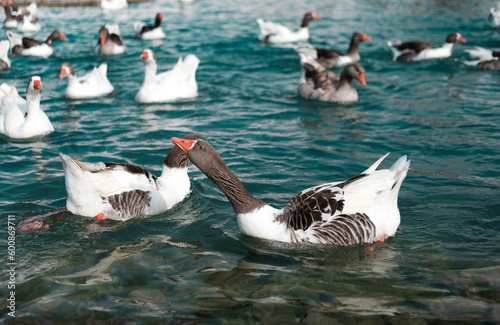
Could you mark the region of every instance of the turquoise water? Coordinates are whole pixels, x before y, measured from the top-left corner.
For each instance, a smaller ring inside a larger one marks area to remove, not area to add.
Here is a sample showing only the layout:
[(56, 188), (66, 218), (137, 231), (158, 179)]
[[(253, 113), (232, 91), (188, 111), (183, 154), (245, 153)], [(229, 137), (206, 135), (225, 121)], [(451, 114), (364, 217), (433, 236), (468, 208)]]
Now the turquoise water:
[[(64, 211), (46, 216), (43, 229), (16, 235), (16, 319), (31, 323), (40, 319), (56, 324), (95, 322), (118, 319), (125, 323), (169, 323), (358, 324), (492, 323), (500, 321), (500, 171), (500, 75), (463, 65), (468, 56), (463, 50), (475, 46), (499, 48), (500, 33), (486, 26), (486, 14), (495, 1), (290, 1), (285, 4), (262, 1), (199, 1), (189, 4), (162, 0), (150, 3), (134, 4), (120, 13), (102, 13), (98, 7), (38, 8), (42, 29), (34, 38), (43, 39), (55, 28), (62, 29), (69, 41), (54, 43), (54, 55), (48, 59), (12, 57), (12, 69), (0, 73), (0, 81), (16, 85), (22, 95), (31, 75), (40, 75), (43, 83), (42, 106), (56, 128), (54, 133), (32, 142), (1, 140), (0, 195), (2, 223), (0, 260), (7, 271), (7, 215), (15, 215), (15, 223), (65, 207), (64, 173), (57, 154), (61, 152), (87, 162), (114, 161), (140, 165), (159, 175), (164, 157), (171, 148), (170, 137), (195, 132), (205, 135), (253, 195), (276, 207), (284, 205), (290, 197), (305, 188), (327, 181), (340, 181), (360, 173), (386, 152), (392, 153), (382, 165), (385, 169), (404, 153), (412, 160), (411, 169), (400, 191), (401, 231), (369, 254), (364, 247), (292, 247), (241, 236), (231, 204), (197, 168), (191, 166), (192, 194), (173, 209), (160, 215), (121, 222), (107, 221), (100, 223)], [(290, 47), (264, 46), (257, 41), (257, 17), (269, 18), (296, 27), (305, 11), (319, 12), (323, 20), (311, 22), (311, 44), (345, 50), (354, 31), (364, 31), (374, 42), (360, 44), (361, 62), (367, 72), (367, 88), (355, 83), (360, 99), (356, 104), (343, 105), (304, 100), (295, 95), (301, 71), (298, 56)], [(172, 66), (179, 56), (195, 53), (201, 60), (197, 75), (199, 94), (196, 100), (154, 105), (135, 105), (134, 97), (144, 79), (140, 54), (145, 47), (154, 49), (162, 72)], [(58, 79), (60, 64), (70, 60), (79, 75), (104, 61), (109, 65), (108, 76), (116, 91), (114, 96), (77, 102), (62, 98), (67, 83)], [(411, 64), (394, 63), (386, 41), (421, 39), (440, 45), (449, 32), (460, 31), (468, 43), (457, 45), (451, 58)], [(105, 23), (118, 23), (128, 49), (122, 56), (99, 58), (93, 53), (99, 27)], [(164, 13), (167, 38), (158, 42), (133, 40), (133, 21), (151, 21), (158, 10)], [(9, 273), (2, 272), (0, 312), (3, 321), (11, 321), (7, 307)]]

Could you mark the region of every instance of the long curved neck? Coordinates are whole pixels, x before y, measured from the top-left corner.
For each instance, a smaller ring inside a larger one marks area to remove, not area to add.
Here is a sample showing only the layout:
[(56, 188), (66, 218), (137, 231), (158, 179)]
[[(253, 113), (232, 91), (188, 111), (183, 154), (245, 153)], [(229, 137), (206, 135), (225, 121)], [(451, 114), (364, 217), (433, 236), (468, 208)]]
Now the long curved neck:
[(348, 50), (346, 53), (348, 55), (356, 54), (358, 51), (359, 45), (359, 41), (357, 40), (353, 37), (351, 40)]
[(241, 182), (225, 164), (218, 164), (217, 167), (204, 172), (207, 177), (224, 193), (232, 205), (234, 210), (237, 215), (249, 213), (266, 205), (264, 202), (254, 197), (249, 193)]
[(339, 85), (339, 89), (341, 88), (348, 87), (352, 88), (352, 76), (348, 74), (346, 70), (344, 70), (341, 75), (340, 78)]
[(31, 94), (26, 96), (26, 100), (28, 109), (26, 118), (28, 119), (35, 116), (40, 109), (40, 100), (41, 96), (40, 92), (35, 94)]
[(145, 65), (145, 75), (144, 84), (152, 84), (156, 82), (157, 64), (154, 62), (147, 62)]
[(160, 27), (162, 20), (160, 17), (156, 17), (154, 27), (156, 28)]

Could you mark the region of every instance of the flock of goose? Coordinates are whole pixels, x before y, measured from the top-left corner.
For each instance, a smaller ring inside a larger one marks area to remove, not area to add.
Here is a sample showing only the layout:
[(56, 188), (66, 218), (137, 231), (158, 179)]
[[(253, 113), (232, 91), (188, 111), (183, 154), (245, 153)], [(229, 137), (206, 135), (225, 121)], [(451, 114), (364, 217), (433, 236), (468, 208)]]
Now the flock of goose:
[[(288, 201), (283, 208), (277, 209), (252, 196), (208, 141), (201, 135), (191, 134), (180, 138), (172, 138), (173, 147), (164, 160), (162, 174), (158, 177), (139, 166), (109, 162), (93, 164), (78, 161), (61, 153), (60, 157), (64, 168), (68, 210), (78, 215), (102, 219), (126, 220), (140, 216), (163, 213), (183, 200), (190, 193), (188, 166), (191, 161), (224, 193), (234, 208), (241, 232), (249, 236), (284, 242), (301, 242), (346, 245), (377, 243), (395, 234), (400, 223), (400, 215), (397, 203), (400, 188), (409, 168), (410, 161), (403, 155), (389, 169), (377, 170), (385, 155), (362, 173), (343, 181), (323, 184), (303, 190)], [(297, 92), (303, 97), (326, 101), (356, 101), (358, 96), (351, 83), (355, 78), (362, 86), (366, 85), (364, 68), (358, 62), (360, 58), (358, 47), (360, 43), (372, 41), (369, 35), (355, 31), (346, 54), (334, 50), (302, 45), (295, 48), (301, 58), (303, 75)], [(53, 131), (50, 121), (40, 108), (41, 79), (33, 76), (29, 82), (25, 99), (21, 98), (14, 87), (2, 83), (0, 89), (1, 105), (0, 132), (13, 138), (23, 138), (46, 134)], [(137, 102), (158, 102), (195, 97), (197, 93), (195, 74), (199, 61), (195, 55), (189, 55), (179, 60), (172, 70), (157, 74), (157, 62), (153, 52), (147, 48), (141, 55), (145, 69), (144, 83), (135, 97)], [(106, 77), (107, 67), (104, 63), (85, 76), (78, 79), (70, 62), (61, 64), (60, 78), (68, 78), (67, 97), (76, 98), (103, 96), (112, 92), (114, 88)], [(422, 42), (392, 42), (388, 44), (394, 52), (394, 59), (403, 62), (450, 56), (454, 43), (466, 41), (459, 33), (451, 33), (441, 48)], [(307, 40), (309, 36), (309, 22), (320, 18), (316, 13), (306, 13), (299, 30), (293, 31), (282, 25), (260, 19), (256, 20), (260, 28), (259, 41), (267, 43), (287, 43)], [(8, 31), (12, 55), (48, 55), (55, 39), (65, 40), (64, 34), (55, 30), (44, 44)], [(103, 26), (99, 31), (98, 55), (111, 55), (121, 53), (126, 50), (117, 26)], [(161, 28), (162, 14), (157, 14), (154, 25), (136, 24), (136, 38), (152, 39), (166, 37)], [(328, 69), (347, 65), (339, 76)], [(7, 18), (12, 17), (14, 8), (11, 3), (10, 12)]]
[[(196, 97), (198, 88), (195, 75), (200, 60), (196, 56), (191, 54), (179, 59), (173, 68), (167, 71), (158, 73), (158, 63), (152, 50), (146, 48), (141, 55), (144, 65), (144, 81), (135, 98), (138, 103), (155, 103)], [(6, 136), (15, 139), (25, 139), (48, 134), (54, 130), (48, 118), (40, 108), (40, 93), (43, 88), (40, 78), (36, 77), (36, 89), (34, 76), (28, 83), (26, 99), (19, 96), (16, 88), (5, 83), (0, 86), (0, 132)], [(35, 29), (26, 29), (27, 22), (40, 26), (36, 14), (37, 7), (35, 2), (26, 8), (20, 9), (13, 1), (4, 1), (5, 17), (4, 25), (7, 29), (6, 33), (8, 40), (0, 41), (0, 68), (8, 70), (11, 66), (11, 61), (9, 57), (9, 48), (12, 56), (27, 56), (48, 57), (52, 55), (54, 42), (59, 40), (67, 41), (66, 35), (61, 31), (56, 29), (43, 42), (15, 32), (13, 30), (32, 33)], [(102, 64), (83, 76), (77, 76), (73, 65), (69, 62), (64, 62), (61, 66), (60, 79), (67, 78), (68, 83), (65, 92), (65, 96), (72, 99), (81, 99), (105, 96), (113, 92), (114, 87), (107, 77), (107, 64)], [(95, 48), (96, 54), (100, 56), (114, 55), (124, 53), (126, 49), (118, 25), (104, 25), (98, 31), (99, 40)], [(147, 40), (166, 38), (165, 34), (161, 27), (161, 23), (164, 18), (162, 14), (158, 12), (152, 25), (137, 22), (133, 25), (136, 31), (135, 38)], [(123, 1), (109, 0), (103, 3), (103, 8), (123, 8)]]

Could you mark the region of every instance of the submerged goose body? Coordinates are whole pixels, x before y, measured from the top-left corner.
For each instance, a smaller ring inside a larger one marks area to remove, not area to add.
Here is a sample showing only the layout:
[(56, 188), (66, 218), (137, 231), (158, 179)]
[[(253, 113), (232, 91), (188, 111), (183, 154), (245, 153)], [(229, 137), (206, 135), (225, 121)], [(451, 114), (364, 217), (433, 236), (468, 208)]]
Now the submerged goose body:
[(100, 28), (98, 33), (99, 39), (96, 50), (98, 55), (110, 55), (121, 54), (125, 52), (126, 48), (121, 37), (118, 25), (107, 25)]
[(306, 55), (310, 55), (319, 63), (323, 66), (328, 69), (338, 66), (341, 66), (356, 62), (360, 60), (360, 56), (358, 50), (360, 42), (371, 42), (371, 38), (367, 35), (361, 32), (355, 32), (352, 36), (348, 50), (344, 53), (331, 49), (309, 47), (303, 48), (299, 48), (296, 50), (300, 53), (305, 53)]
[(282, 209), (276, 209), (249, 194), (239, 179), (232, 173), (212, 146), (206, 140), (189, 140), (172, 138), (172, 142), (184, 151), (192, 162), (223, 192), (233, 206), (241, 232), (246, 235), (276, 241), (298, 243), (302, 242), (341, 245), (352, 245), (376, 242), (388, 236), (394, 236), (400, 223), (400, 215), (397, 204), (399, 190), (410, 166), (405, 155), (399, 159), (387, 170), (375, 170), (387, 155), (383, 156), (364, 172), (345, 181), (322, 184), (302, 191), (290, 199)]
[(157, 60), (155, 55), (150, 49), (146, 49), (141, 56), (144, 62), (145, 74), (144, 81), (135, 98), (136, 102), (141, 103), (151, 103), (166, 102), (181, 99), (196, 97), (198, 88), (195, 76), (196, 71), (199, 64), (199, 60), (194, 54), (187, 55), (184, 59), (180, 58), (174, 67), (170, 70), (157, 74)]
[(66, 77), (68, 78), (68, 85), (64, 94), (69, 98), (77, 99), (84, 98), (89, 98), (102, 96), (113, 92), (114, 88), (107, 78), (107, 64), (103, 63), (99, 67), (95, 67), (92, 71), (81, 77), (77, 77), (74, 69), (70, 62), (66, 62), (62, 64), (59, 78), (62, 79)]
[(392, 42), (390, 41), (387, 43), (393, 52), (394, 58), (395, 61), (402, 62), (418, 61), (427, 59), (446, 58), (451, 56), (454, 44), (459, 43), (465, 43), (466, 41), (462, 35), (458, 33), (450, 33), (447, 37), (444, 44), (440, 47), (436, 47), (426, 42), (415, 41), (409, 42)]
[[(94, 164), (77, 161), (64, 154), (59, 154), (64, 168), (67, 196), (67, 209), (75, 214), (90, 217), (94, 217), (102, 213), (105, 219), (125, 220), (144, 215), (154, 215), (162, 213), (171, 208), (185, 198), (190, 190), (190, 183), (188, 173), (189, 160), (183, 151), (174, 146), (170, 151), (164, 161), (162, 174), (158, 177), (141, 167), (132, 165), (108, 162)], [(203, 137), (191, 134), (184, 139), (202, 139)]]
[(465, 64), (472, 66), (476, 66), (480, 69), (484, 70), (499, 71), (500, 69), (500, 51), (489, 50), (481, 47), (476, 46), (475, 49), (464, 50), (474, 57), (478, 60), (470, 61), (466, 61)]
[(47, 57), (53, 54), (53, 49), (52, 45), (54, 41), (59, 39), (65, 41), (67, 40), (66, 36), (59, 30), (54, 30), (47, 38), (45, 42), (43, 43), (37, 40), (19, 35), (10, 31), (7, 32), (7, 35), (11, 44), (11, 51), (13, 55), (36, 56)]
[(298, 94), (304, 98), (330, 102), (354, 102), (358, 100), (358, 93), (352, 85), (353, 79), (357, 79), (363, 87), (366, 86), (365, 71), (363, 67), (357, 63), (351, 64), (345, 67), (340, 76), (329, 71), (316, 61), (309, 57), (302, 57), (302, 64), (303, 74), (301, 82), (297, 89)]
[(155, 22), (154, 25), (145, 25), (144, 23), (138, 22), (134, 23), (134, 28), (136, 32), (135, 38), (138, 39), (148, 40), (165, 38), (166, 36), (164, 32), (161, 27), (161, 23), (164, 18), (162, 14), (158, 13), (155, 18)]
[[(2, 85), (0, 92), (2, 99), (0, 110), (0, 133), (1, 133), (13, 139), (25, 139), (45, 135), (51, 133), (54, 129), (50, 121), (44, 112), (40, 108), (40, 102), (42, 86), (40, 77), (35, 76), (30, 79), (27, 88), (25, 101), (19, 96), (15, 87), (9, 88)], [(4, 90), (8, 90), (9, 94), (1, 94)]]
[(300, 29), (294, 31), (289, 29), (289, 28), (278, 23), (275, 23), (271, 21), (266, 21), (262, 19), (256, 19), (260, 29), (258, 39), (262, 42), (274, 44), (295, 42), (300, 41), (304, 41), (309, 39), (309, 24), (311, 20), (318, 20), (322, 18), (320, 16), (311, 12), (309, 12), (304, 15), (301, 25)]

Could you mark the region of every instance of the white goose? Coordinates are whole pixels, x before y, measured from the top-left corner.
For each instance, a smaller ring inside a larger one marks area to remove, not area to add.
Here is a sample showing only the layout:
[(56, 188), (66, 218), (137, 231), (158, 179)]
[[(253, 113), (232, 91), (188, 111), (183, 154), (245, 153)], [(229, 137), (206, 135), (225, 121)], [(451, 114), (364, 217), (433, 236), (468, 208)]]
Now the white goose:
[[(190, 191), (190, 181), (188, 175), (189, 160), (183, 151), (174, 146), (170, 151), (164, 161), (162, 174), (159, 178), (141, 167), (132, 165), (107, 162), (94, 164), (77, 161), (64, 154), (60, 154), (65, 174), (65, 180), (67, 195), (67, 209), (75, 214), (90, 217), (102, 216), (106, 219), (125, 220), (143, 215), (154, 215), (162, 213), (183, 200)], [(203, 139), (202, 136), (192, 134), (185, 136), (187, 140)]]
[(37, 15), (36, 14), (37, 10), (37, 6), (36, 2), (32, 2), (28, 7), (26, 7), (25, 13), (23, 17), (23, 20), (18, 24), (17, 29), (22, 32), (27, 33), (32, 33), (37, 32), (41, 30), (41, 27), (38, 21)]
[(309, 24), (311, 20), (318, 20), (322, 18), (318, 15), (311, 12), (309, 12), (304, 15), (301, 25), (300, 29), (293, 31), (287, 27), (277, 23), (270, 21), (266, 21), (262, 19), (257, 19), (257, 24), (258, 22), (260, 28), (260, 32), (257, 38), (262, 42), (274, 44), (295, 42), (307, 40), (309, 37)]
[(8, 53), (10, 45), (9, 41), (5, 40), (1, 41), (0, 42), (0, 70), (4, 70), (7, 69), (11, 67), (11, 62), (8, 56)]
[(40, 108), (40, 102), (42, 86), (40, 77), (34, 75), (29, 82), (26, 91), (26, 107), (20, 98), (15, 87), (11, 87), (9, 94), (3, 96), (0, 111), (0, 132), (13, 139), (22, 139), (31, 138), (37, 136), (42, 136), (52, 132), (54, 129), (50, 121), (44, 112)]
[(124, 9), (128, 7), (128, 4), (127, 0), (101, 0), (101, 8), (105, 10), (117, 10)]
[(146, 25), (142, 22), (138, 22), (134, 23), (134, 28), (136, 32), (135, 38), (138, 39), (149, 40), (166, 38), (166, 34), (164, 32), (161, 27), (161, 23), (164, 19), (163, 14), (159, 13), (155, 16), (155, 21), (154, 25)]
[(184, 60), (180, 57), (174, 67), (170, 70), (157, 74), (157, 62), (156, 57), (151, 49), (145, 49), (141, 56), (144, 62), (145, 76), (143, 84), (135, 97), (136, 102), (141, 103), (154, 103), (171, 101), (179, 99), (196, 97), (198, 88), (195, 76), (196, 70), (199, 64), (199, 60), (196, 56), (191, 54), (186, 56)]
[(394, 61), (403, 62), (418, 61), (426, 59), (446, 58), (451, 56), (454, 44), (459, 43), (465, 43), (466, 41), (464, 37), (458, 33), (450, 33), (447, 37), (444, 44), (440, 47), (436, 47), (426, 42), (415, 41), (407, 42), (394, 42), (389, 41), (387, 44), (393, 52), (394, 57)]
[(364, 172), (345, 181), (323, 184), (304, 190), (296, 195), (281, 209), (274, 208), (249, 194), (238, 178), (232, 173), (212, 146), (206, 140), (192, 140), (172, 138), (172, 142), (185, 152), (193, 163), (224, 193), (233, 206), (241, 232), (246, 235), (270, 240), (295, 243), (302, 242), (343, 245), (350, 245), (382, 241), (389, 236), (394, 236), (400, 223), (400, 215), (397, 204), (399, 189), (407, 173), (410, 163), (404, 155), (394, 163), (390, 169), (375, 170), (387, 155), (383, 156)]
[(76, 99), (97, 97), (106, 95), (113, 92), (114, 88), (107, 77), (107, 63), (102, 63), (97, 69), (96, 67), (90, 72), (83, 76), (78, 78), (73, 67), (69, 62), (62, 63), (59, 77), (61, 80), (66, 77), (68, 78), (68, 85), (64, 94), (69, 98)]
[(497, 4), (496, 8), (494, 7), (490, 8), (490, 11), (488, 17), (488, 21), (491, 27), (495, 29), (498, 29), (500, 25), (500, 0)]

